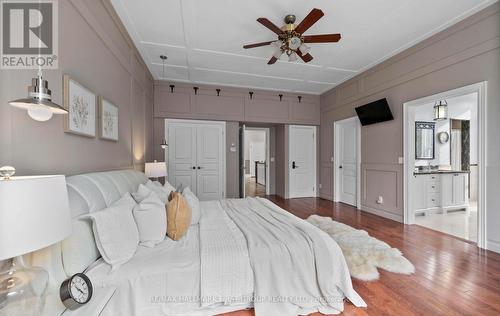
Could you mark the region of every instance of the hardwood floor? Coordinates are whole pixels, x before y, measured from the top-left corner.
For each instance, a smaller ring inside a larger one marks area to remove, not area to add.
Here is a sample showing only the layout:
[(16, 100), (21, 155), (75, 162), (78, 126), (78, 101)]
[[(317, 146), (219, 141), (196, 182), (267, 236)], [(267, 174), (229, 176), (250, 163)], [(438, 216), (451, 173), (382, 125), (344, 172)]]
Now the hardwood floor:
[[(410, 276), (391, 273), (379, 269), (381, 275), (379, 281), (365, 282), (353, 279), (354, 288), (367, 303), (368, 308), (357, 308), (347, 301), (343, 315), (500, 315), (500, 254), (482, 250), (470, 242), (416, 225), (409, 226), (358, 210), (350, 206), (321, 199), (311, 198), (286, 200), (272, 195), (269, 199), (281, 207), (302, 218), (315, 214), (331, 217), (335, 220), (359, 229), (365, 230), (372, 236), (382, 240), (399, 249), (416, 266), (416, 273)], [(233, 316), (245, 316), (254, 315), (253, 309), (226, 314)]]
[(245, 195), (249, 197), (265, 197), (266, 195), (266, 187), (263, 185), (257, 183), (255, 177), (245, 176)]

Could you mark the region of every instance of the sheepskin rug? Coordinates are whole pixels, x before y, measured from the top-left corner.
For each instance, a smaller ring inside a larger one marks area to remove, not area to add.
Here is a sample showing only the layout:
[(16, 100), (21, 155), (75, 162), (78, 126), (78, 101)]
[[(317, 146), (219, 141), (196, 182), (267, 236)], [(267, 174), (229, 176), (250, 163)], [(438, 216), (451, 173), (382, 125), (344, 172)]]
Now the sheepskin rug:
[(370, 236), (365, 230), (358, 230), (339, 222), (334, 221), (329, 217), (323, 217), (316, 215), (312, 215), (306, 220), (310, 223), (329, 234), (337, 243), (340, 247), (346, 260), (351, 276), (364, 281), (371, 281), (379, 279), (378, 267), (391, 272), (405, 274), (411, 274), (415, 272), (415, 268), (411, 262), (405, 258), (399, 250), (391, 247), (386, 243)]

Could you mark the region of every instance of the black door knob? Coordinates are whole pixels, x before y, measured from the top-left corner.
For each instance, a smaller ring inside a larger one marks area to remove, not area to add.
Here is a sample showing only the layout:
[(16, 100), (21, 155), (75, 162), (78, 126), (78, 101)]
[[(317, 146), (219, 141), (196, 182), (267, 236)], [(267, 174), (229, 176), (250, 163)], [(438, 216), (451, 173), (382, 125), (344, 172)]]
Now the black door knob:
[(197, 168), (194, 166), (191, 168), (194, 170)]
[(340, 166), (339, 165), (339, 169), (342, 169), (344, 167)]
[(198, 169), (202, 169), (199, 165), (197, 168)]

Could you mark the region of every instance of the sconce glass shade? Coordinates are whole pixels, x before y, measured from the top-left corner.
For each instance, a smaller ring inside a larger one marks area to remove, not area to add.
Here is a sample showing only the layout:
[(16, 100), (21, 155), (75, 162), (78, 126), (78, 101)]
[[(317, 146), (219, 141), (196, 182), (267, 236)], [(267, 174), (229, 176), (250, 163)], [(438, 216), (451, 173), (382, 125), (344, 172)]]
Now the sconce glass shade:
[(40, 121), (46, 121), (50, 119), (53, 114), (65, 114), (69, 112), (66, 109), (52, 101), (51, 95), (51, 91), (48, 87), (48, 81), (43, 79), (39, 76), (32, 79), (32, 85), (28, 87), (28, 98), (17, 99), (9, 102), (10, 105), (28, 111), (28, 115), (35, 120)]
[(439, 100), (441, 101), (437, 101), (434, 106), (434, 120), (437, 121), (446, 120), (448, 115), (448, 105), (446, 101), (447, 100)]

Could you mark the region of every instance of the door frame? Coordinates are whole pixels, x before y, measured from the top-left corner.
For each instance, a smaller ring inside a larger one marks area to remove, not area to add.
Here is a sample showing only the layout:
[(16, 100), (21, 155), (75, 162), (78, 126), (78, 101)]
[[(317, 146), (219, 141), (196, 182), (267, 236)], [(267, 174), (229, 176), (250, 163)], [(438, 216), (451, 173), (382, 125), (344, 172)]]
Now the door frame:
[(339, 159), (338, 159), (340, 151), (340, 137), (339, 128), (341, 124), (353, 121), (356, 123), (356, 146), (357, 150), (356, 157), (356, 165), (357, 169), (356, 174), (356, 208), (359, 209), (361, 208), (361, 125), (359, 120), (357, 116), (356, 116), (336, 121), (333, 122), (333, 141), (334, 139), (333, 148), (333, 175), (334, 183), (333, 202), (340, 202), (339, 199), (340, 194), (339, 192), (340, 184), (339, 169)]
[(296, 194), (292, 191), (291, 178), (292, 180), (291, 174), (292, 170), (291, 165), (292, 164), (291, 157), (291, 148), (290, 144), (292, 140), (291, 139), (291, 129), (294, 127), (299, 127), (303, 128), (305, 127), (313, 129), (313, 142), (314, 146), (313, 155), (313, 164), (314, 186), (314, 193), (312, 197), (318, 197), (317, 172), (318, 174), (317, 165), (317, 148), (318, 150), (317, 142), (318, 144), (317, 135), (317, 126), (299, 125), (288, 125), (288, 137), (287, 163), (288, 189), (288, 199), (296, 198)]
[[(265, 187), (266, 195), (270, 195), (270, 128), (268, 127), (252, 127), (246, 126), (244, 123), (244, 128), (243, 133), (247, 133), (245, 132), (250, 130), (264, 131), (265, 133), (265, 137), (266, 141), (265, 148), (266, 154), (265, 152), (266, 158), (266, 185)], [(248, 149), (243, 144), (242, 148), (244, 152)], [(245, 186), (244, 184), (244, 189), (243, 196), (246, 197)], [(244, 140), (246, 139), (246, 135), (244, 135)], [(243, 177), (245, 176), (243, 173)]]
[[(203, 125), (218, 125), (222, 127), (222, 145), (220, 151), (222, 159), (221, 166), (221, 173), (220, 178), (222, 185), (222, 198), (226, 198), (227, 194), (227, 189), (226, 185), (227, 181), (226, 171), (226, 145), (227, 141), (226, 130), (226, 122), (224, 121), (193, 120), (183, 119), (168, 119), (168, 118), (164, 120), (164, 136), (168, 145), (169, 143), (168, 132), (168, 128), (169, 124), (176, 123), (181, 123)], [(165, 150), (165, 162), (167, 166), (167, 174), (171, 173), (168, 161), (169, 149), (169, 145)]]
[(403, 123), (404, 175), (403, 185), (404, 187), (404, 210), (403, 215), (405, 224), (414, 224), (414, 218), (411, 213), (411, 206), (409, 200), (409, 195), (413, 188), (413, 183), (410, 179), (414, 169), (414, 146), (409, 145), (414, 143), (414, 134), (413, 125), (409, 125), (412, 113), (412, 110), (416, 107), (434, 102), (440, 99), (445, 99), (473, 93), (478, 93), (478, 179), (478, 197), (477, 244), (479, 248), (487, 249), (487, 228), (486, 224), (487, 206), (487, 202), (486, 195), (487, 191), (486, 172), (486, 165), (487, 123), (486, 119), (487, 109), (487, 81), (481, 82), (410, 101), (403, 104)]

